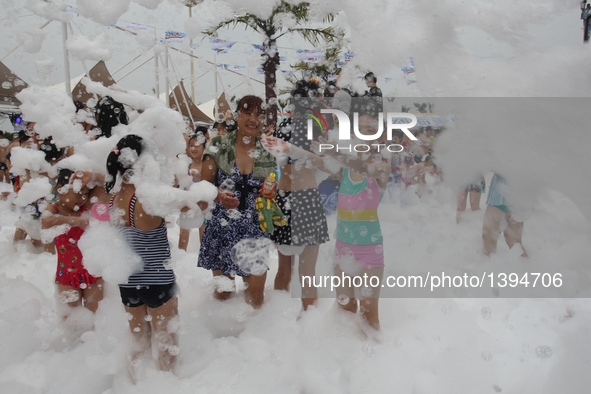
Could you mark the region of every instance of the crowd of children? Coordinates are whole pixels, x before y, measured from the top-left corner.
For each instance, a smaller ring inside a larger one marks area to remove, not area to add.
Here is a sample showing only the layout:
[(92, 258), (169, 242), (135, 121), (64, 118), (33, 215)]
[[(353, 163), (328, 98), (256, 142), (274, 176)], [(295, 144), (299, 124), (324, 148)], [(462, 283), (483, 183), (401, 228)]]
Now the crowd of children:
[[(262, 99), (247, 95), (239, 101), (235, 114), (225, 114), (224, 121), (211, 126), (190, 124), (185, 132), (186, 150), (170, 160), (177, 163), (175, 186), (187, 192), (195, 183), (208, 182), (219, 188), (214, 202), (200, 201), (198, 206), (209, 215), (207, 221), (188, 206), (177, 210), (180, 232), (177, 248), (186, 250), (192, 229), (198, 229), (200, 248), (197, 266), (211, 270), (217, 285), (214, 295), (217, 299), (226, 300), (235, 288), (228, 284), (240, 275), (246, 284), (245, 300), (257, 309), (264, 303), (266, 272), (252, 272), (235, 261), (236, 247), (246, 240), (269, 239), (277, 245), (279, 266), (274, 283), (275, 290), (288, 290), (297, 256), (300, 278), (315, 274), (320, 245), (331, 240), (315, 174), (320, 168), (339, 180), (334, 265), (334, 275), (358, 275), (383, 276), (385, 261), (378, 209), (384, 193), (393, 188), (410, 188), (419, 196), (429, 192), (427, 174), (439, 180), (443, 174), (434, 162), (438, 131), (430, 127), (413, 129), (415, 140), (395, 130), (391, 143), (401, 145), (404, 149), (387, 156), (375, 150), (348, 155), (332, 151), (321, 155), (317, 144), (329, 138), (329, 128), (335, 127), (336, 120), (321, 116), (315, 105), (330, 106), (330, 101), (317, 101), (323, 91), (316, 82), (298, 81), (292, 92), (294, 103), (292, 116), (275, 128), (266, 126), (267, 115)], [(118, 140), (104, 161), (106, 170), (103, 174), (60, 167), (60, 161), (75, 152), (69, 147), (58, 149), (50, 137), (41, 140), (31, 121), (26, 128), (13, 135), (12, 141), (0, 138), (0, 167), (5, 181), (10, 180), (17, 195), (30, 181), (45, 177), (53, 189), (53, 197), (38, 198), (23, 205), (14, 236), (15, 244), (30, 238), (34, 245), (56, 255), (57, 263), (55, 280), (59, 303), (72, 307), (83, 306), (94, 312), (103, 296), (103, 278), (91, 276), (84, 266), (84, 258), (77, 245), (92, 217), (102, 220), (108, 219), (142, 261), (144, 267), (119, 285), (123, 306), (131, 317), (129, 324), (137, 345), (131, 360), (149, 346), (151, 334), (167, 345), (159, 348), (159, 365), (162, 370), (173, 370), (177, 346), (176, 334), (168, 324), (178, 313), (175, 273), (167, 265), (171, 252), (164, 215), (151, 214), (137, 194), (137, 180), (134, 176), (135, 164), (146, 149), (147, 142), (140, 136), (129, 134)], [(331, 84), (326, 90), (328, 97), (364, 96), (364, 105), (347, 109), (358, 113), (358, 133), (367, 136), (375, 135), (383, 102), (372, 73), (366, 76), (369, 90), (363, 96)], [(353, 288), (339, 287), (337, 291), (338, 307), (361, 316), (368, 336), (380, 330), (378, 308), (379, 286), (357, 293)], [(125, 106), (106, 95), (96, 104), (94, 122), (86, 120), (83, 126), (89, 139), (110, 138), (114, 127), (129, 124)], [(494, 217), (494, 229), (484, 224), (485, 253), (491, 253), (502, 230), (509, 244), (521, 243), (522, 224), (512, 220), (506, 204), (496, 193), (486, 212)], [(485, 185), (482, 177), (458, 193), (458, 223), (469, 196), (472, 210), (478, 209)], [(25, 149), (39, 152), (45, 162), (26, 168), (14, 164), (14, 159), (22, 155)], [(316, 288), (302, 283), (302, 310), (316, 304)], [(309, 140), (307, 126), (310, 118), (314, 118), (314, 138)], [(385, 133), (373, 142), (387, 143)], [(44, 239), (43, 233), (52, 235), (50, 240)], [(270, 217), (265, 210), (276, 209)], [(303, 104), (297, 99), (312, 98)]]

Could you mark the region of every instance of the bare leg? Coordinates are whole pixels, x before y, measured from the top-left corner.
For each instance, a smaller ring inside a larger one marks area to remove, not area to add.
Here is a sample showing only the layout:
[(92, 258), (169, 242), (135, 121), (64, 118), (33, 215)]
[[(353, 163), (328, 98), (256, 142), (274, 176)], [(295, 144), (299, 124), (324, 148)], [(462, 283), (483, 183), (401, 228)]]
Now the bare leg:
[(27, 235), (26, 231), (23, 230), (19, 228), (17, 228), (16, 230), (15, 228), (15, 232), (14, 236), (13, 241), (15, 243), (22, 241), (26, 239)]
[(461, 191), (458, 195), (457, 202), (457, 209), (456, 222), (459, 223), (461, 218), (461, 212), (464, 212), (466, 208), (467, 198), (468, 192), (466, 189)]
[[(57, 287), (59, 304), (63, 305), (67, 305), (66, 304), (70, 307), (77, 307), (82, 305), (82, 291), (79, 289), (75, 289), (70, 286), (58, 284)], [(70, 312), (65, 312), (66, 316)]]
[[(219, 292), (217, 288), (215, 289), (214, 290), (214, 297), (219, 300), (227, 300), (234, 293), (231, 291), (220, 291)], [(220, 276), (224, 276), (231, 280), (235, 280), (228, 275), (224, 275), (221, 270), (214, 270), (212, 271), (214, 278)]]
[(483, 243), (483, 251), (486, 256), (496, 252), (498, 239), (501, 233), (501, 221), (505, 213), (496, 207), (488, 205), (485, 210), (482, 233)]
[(128, 314), (129, 324), (131, 330), (134, 337), (134, 343), (132, 343), (132, 350), (129, 361), (128, 371), (133, 382), (135, 384), (137, 380), (136, 371), (136, 362), (140, 354), (150, 346), (151, 331), (150, 324), (146, 319), (148, 315), (147, 306), (145, 304), (133, 308), (125, 306), (125, 310)]
[(199, 229), (199, 235), (200, 239), (199, 237), (200, 243), (203, 238), (203, 236), (205, 228), (206, 225), (204, 223)]
[(54, 254), (56, 253), (55, 248), (55, 244), (52, 242), (43, 245), (44, 251), (45, 252), (49, 253)]
[(293, 267), (293, 265), (295, 258), (294, 256), (287, 256), (278, 251), (278, 270), (274, 282), (274, 289), (277, 290), (289, 291)]
[(158, 356), (159, 368), (164, 371), (171, 371), (174, 369), (177, 352), (173, 350), (178, 344), (176, 330), (171, 326), (170, 322), (178, 316), (178, 298), (175, 296), (164, 304), (157, 308), (148, 308), (148, 313), (152, 316), (151, 325), (158, 347)]
[(313, 286), (307, 287), (303, 287), (302, 279), (304, 276), (313, 277), (315, 276), (315, 271), (319, 250), (319, 245), (307, 245), (299, 258), (299, 270), (300, 282), (302, 286), (302, 301), (303, 309), (307, 310), (308, 306), (316, 304), (317, 298), (317, 288)]
[[(357, 300), (355, 299), (354, 288), (342, 285), (336, 288), (337, 302), (340, 308), (346, 311), (353, 313), (357, 313), (358, 309)], [(340, 278), (343, 278), (343, 273), (339, 266), (335, 264), (334, 271), (334, 275)]]
[(179, 239), (178, 248), (186, 251), (189, 240), (190, 234), (190, 230), (181, 228), (180, 231)]
[(526, 251), (522, 243), (522, 237), (524, 222), (515, 222), (509, 215), (508, 221), (508, 225), (503, 234), (506, 242), (510, 249), (516, 244), (519, 244), (522, 248), (523, 252), (521, 256), (527, 258), (528, 256)]
[(131, 330), (134, 336), (137, 345), (136, 350), (139, 352), (147, 348), (149, 344), (149, 340), (151, 333), (150, 323), (146, 320), (146, 316), (148, 316), (147, 306), (143, 304), (137, 307), (129, 307), (125, 306), (125, 309), (128, 314), (129, 324)]
[(84, 299), (84, 306), (89, 310), (95, 313), (98, 308), (98, 303), (103, 299), (104, 285), (104, 281), (101, 277), (93, 285), (89, 285), (86, 289), (82, 290), (82, 295)]
[(480, 210), (480, 208), (481, 192), (477, 191), (470, 191), (470, 202), (471, 210), (473, 211)]
[(376, 287), (370, 287), (365, 291), (372, 291), (367, 297), (362, 297), (360, 300), (360, 308), (363, 312), (362, 314), (365, 320), (370, 327), (377, 331), (380, 331), (379, 313), (378, 312), (380, 288), (384, 270), (383, 268), (370, 268), (365, 270), (365, 273), (367, 273), (368, 277), (376, 277), (380, 278), (380, 284)]
[(251, 275), (247, 277), (243, 277), (244, 282), (249, 286), (245, 289), (244, 294), (246, 302), (252, 306), (256, 309), (260, 308), (264, 301), (264, 295), (265, 283), (267, 274), (266, 272), (261, 276)]

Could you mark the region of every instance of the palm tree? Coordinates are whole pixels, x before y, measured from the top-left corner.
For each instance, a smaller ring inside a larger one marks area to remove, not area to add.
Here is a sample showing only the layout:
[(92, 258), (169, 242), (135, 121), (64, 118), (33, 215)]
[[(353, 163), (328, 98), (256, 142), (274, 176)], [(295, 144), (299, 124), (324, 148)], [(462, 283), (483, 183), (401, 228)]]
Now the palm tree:
[[(295, 83), (303, 77), (307, 75), (317, 76), (325, 83), (329, 83), (331, 75), (332, 76), (341, 74), (341, 66), (339, 62), (341, 58), (340, 54), (342, 50), (341, 46), (336, 45), (325, 49), (325, 54), (324, 61), (320, 63), (308, 63), (304, 61), (301, 61), (291, 66), (295, 74), (287, 78), (287, 80), (291, 85), (295, 85)], [(291, 92), (291, 86), (285, 89), (283, 89), (278, 93), (282, 94)]]
[[(204, 32), (208, 35), (215, 36), (220, 28), (231, 26), (235, 27), (240, 24), (261, 34), (263, 39), (262, 67), (265, 75), (265, 95), (268, 108), (268, 124), (276, 125), (277, 114), (276, 73), (280, 63), (280, 55), (276, 43), (278, 39), (289, 33), (298, 33), (307, 41), (314, 46), (319, 45), (320, 41), (331, 42), (340, 40), (345, 34), (339, 29), (331, 26), (316, 28), (303, 26), (310, 18), (310, 3), (302, 2), (295, 4), (285, 0), (281, 0), (273, 9), (269, 17), (265, 19), (253, 14), (247, 13), (243, 15), (237, 15), (227, 20), (221, 22), (216, 26)], [(323, 17), (323, 23), (330, 23), (334, 21), (335, 15), (330, 13)], [(289, 17), (292, 22), (284, 26), (282, 21)]]

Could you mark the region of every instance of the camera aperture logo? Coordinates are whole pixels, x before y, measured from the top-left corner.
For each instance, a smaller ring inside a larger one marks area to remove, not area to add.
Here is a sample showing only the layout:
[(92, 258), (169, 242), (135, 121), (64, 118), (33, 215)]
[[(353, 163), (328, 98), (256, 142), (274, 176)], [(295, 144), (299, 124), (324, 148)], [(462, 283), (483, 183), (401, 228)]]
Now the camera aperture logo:
[[(356, 111), (353, 115), (353, 128), (351, 128), (351, 123), (347, 114), (341, 110), (333, 109), (321, 109), (320, 114), (332, 114), (336, 116), (338, 120), (338, 141), (351, 141), (351, 129), (357, 139), (364, 141), (379, 141), (383, 135), (384, 129), (384, 113), (380, 112), (378, 116), (377, 129), (376, 133), (372, 135), (368, 135), (364, 134), (359, 131), (359, 115)], [(408, 130), (417, 125), (417, 119), (414, 114), (408, 113), (388, 112), (386, 115), (386, 131), (387, 141), (392, 141), (393, 134), (393, 130), (400, 130), (411, 140), (417, 141), (417, 138)], [(343, 144), (321, 143), (319, 147), (320, 152), (328, 150), (336, 149), (336, 151), (361, 152), (369, 152), (373, 146), (379, 152), (383, 149), (393, 153), (398, 153), (403, 151), (404, 147), (399, 144), (371, 143), (372, 144)], [(308, 119), (307, 126), (307, 136), (308, 140), (313, 140), (313, 119)]]

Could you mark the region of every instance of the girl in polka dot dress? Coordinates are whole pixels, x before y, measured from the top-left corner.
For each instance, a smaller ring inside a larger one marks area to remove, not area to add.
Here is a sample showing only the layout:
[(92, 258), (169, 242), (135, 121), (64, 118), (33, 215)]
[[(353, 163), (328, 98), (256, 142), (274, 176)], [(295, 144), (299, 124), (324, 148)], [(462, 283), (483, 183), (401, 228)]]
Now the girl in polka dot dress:
[[(390, 162), (376, 151), (360, 153), (356, 157), (340, 154), (333, 150), (323, 151), (340, 161), (342, 168), (339, 173), (341, 180), (338, 197), (338, 211), (334, 263), (334, 275), (340, 278), (346, 277), (351, 279), (351, 284), (342, 285), (336, 289), (338, 305), (343, 309), (363, 316), (362, 327), (367, 334), (373, 336), (380, 328), (378, 309), (378, 302), (384, 268), (384, 260), (383, 239), (377, 210), (387, 185), (391, 170)], [(288, 152), (290, 157), (309, 158), (315, 167), (328, 169), (323, 158), (278, 139), (267, 137), (264, 146), (272, 152)], [(378, 106), (372, 106), (370, 101), (359, 107), (358, 130), (362, 135), (376, 135)], [(353, 278), (363, 276), (378, 278), (380, 281), (367, 281), (371, 285), (366, 288), (355, 288)], [(384, 138), (380, 137), (375, 142), (363, 141), (369, 144), (384, 144)], [(312, 150), (318, 152), (318, 142), (312, 142)], [(326, 143), (325, 139), (320, 139), (320, 143)]]

